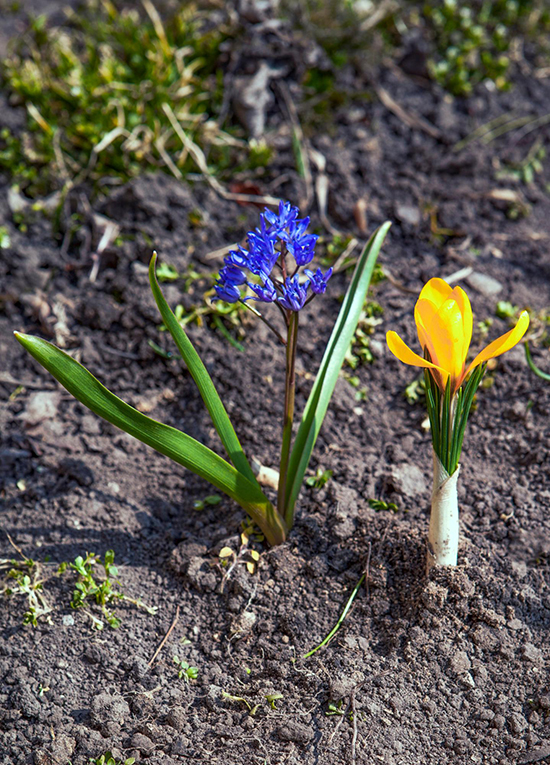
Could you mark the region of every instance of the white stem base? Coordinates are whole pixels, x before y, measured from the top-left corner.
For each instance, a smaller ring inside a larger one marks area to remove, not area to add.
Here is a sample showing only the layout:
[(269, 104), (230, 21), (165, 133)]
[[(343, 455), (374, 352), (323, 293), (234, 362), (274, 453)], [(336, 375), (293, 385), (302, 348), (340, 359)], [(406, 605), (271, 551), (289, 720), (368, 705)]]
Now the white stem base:
[(434, 566), (457, 566), (457, 561), (459, 534), (459, 521), (457, 487), (460, 465), (450, 477), (434, 451), (433, 460), (434, 474), (428, 542), (427, 567), (428, 572)]

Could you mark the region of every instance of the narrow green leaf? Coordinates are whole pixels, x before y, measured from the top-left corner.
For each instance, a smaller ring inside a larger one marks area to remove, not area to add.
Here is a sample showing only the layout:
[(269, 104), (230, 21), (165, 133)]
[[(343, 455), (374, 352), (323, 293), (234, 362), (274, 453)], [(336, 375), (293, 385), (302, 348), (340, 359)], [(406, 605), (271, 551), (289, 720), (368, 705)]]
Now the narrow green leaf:
[(451, 425), (451, 440), (449, 466), (449, 475), (453, 475), (458, 465), (459, 424), (462, 412), (464, 390), (461, 386), (457, 392), (454, 405), (454, 414), (453, 421)]
[(285, 539), (284, 525), (268, 499), (263, 493), (256, 481), (251, 482), (229, 463), (210, 449), (183, 432), (147, 417), (117, 397), (100, 383), (89, 371), (67, 354), (46, 341), (29, 335), (14, 333), (20, 344), (78, 400), (93, 412), (119, 428), (205, 479), (239, 503), (258, 524), (270, 542), (276, 544)]
[(484, 374), (486, 368), (486, 364), (482, 364), (481, 366), (477, 367), (470, 377), (465, 387), (461, 408), (462, 409), (459, 422), (455, 427), (458, 428), (457, 439), (456, 459), (457, 465), (460, 459), (465, 431), (468, 419), (475, 395)]
[(235, 466), (250, 482), (258, 485), (255, 476), (243, 450), (224, 406), (211, 378), (197, 352), (170, 308), (163, 295), (155, 273), (156, 261), (156, 252), (150, 260), (149, 275), (151, 289), (164, 323), (172, 336), (179, 351), (192, 377), (196, 384), (229, 457)]
[(290, 457), (287, 479), (285, 517), (288, 527), (292, 527), (294, 508), (314, 446), (326, 413), (340, 370), (356, 329), (370, 283), (372, 274), (378, 255), (391, 223), (386, 221), (372, 236), (366, 246), (358, 262), (336, 321), (311, 392), (307, 402)]
[(440, 443), (442, 464), (450, 475), (449, 455), (450, 447), (450, 432), (452, 425), (451, 414), (450, 410), (451, 406), (451, 397), (450, 393), (451, 379), (449, 376), (445, 390), (445, 392), (441, 406), (441, 436)]
[(540, 378), (546, 381), (550, 381), (550, 374), (544, 372), (537, 367), (534, 363), (532, 359), (529, 346), (527, 342), (525, 342), (525, 350), (526, 360), (528, 365), (532, 372)]

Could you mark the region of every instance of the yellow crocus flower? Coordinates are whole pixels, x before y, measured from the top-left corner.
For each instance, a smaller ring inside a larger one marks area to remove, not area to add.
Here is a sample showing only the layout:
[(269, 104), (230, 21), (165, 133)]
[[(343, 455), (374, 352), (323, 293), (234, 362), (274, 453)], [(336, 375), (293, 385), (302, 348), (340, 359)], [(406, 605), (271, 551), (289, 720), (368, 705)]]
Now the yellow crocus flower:
[(515, 327), (491, 343), (479, 353), (467, 367), (466, 362), (471, 340), (473, 324), (472, 311), (469, 299), (465, 292), (458, 286), (453, 289), (441, 278), (431, 278), (421, 291), (414, 312), (419, 341), (428, 358), (424, 358), (410, 349), (394, 331), (388, 331), (386, 338), (390, 351), (402, 362), (409, 365), (430, 369), (439, 388), (444, 392), (450, 376), (451, 381), (451, 395), (454, 395), (465, 379), (475, 367), (510, 350), (522, 339), (529, 325), (529, 316), (526, 310), (522, 312)]

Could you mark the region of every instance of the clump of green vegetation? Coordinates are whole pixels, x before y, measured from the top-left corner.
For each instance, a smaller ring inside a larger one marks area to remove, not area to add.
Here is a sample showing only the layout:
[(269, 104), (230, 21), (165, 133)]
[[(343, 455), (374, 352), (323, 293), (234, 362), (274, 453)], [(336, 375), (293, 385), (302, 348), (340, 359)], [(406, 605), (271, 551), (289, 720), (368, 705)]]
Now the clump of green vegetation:
[(453, 0), (443, 0), (443, 2), (426, 2), (423, 11), (424, 20), (430, 32), (436, 52), (429, 64), (433, 76), (445, 89), (456, 95), (468, 95), (476, 84), (484, 80), (491, 80), (498, 89), (506, 89), (510, 86), (509, 71), (511, 60), (510, 52), (514, 41), (519, 35), (528, 35), (534, 32), (540, 33), (550, 27), (550, 11), (543, 0), (479, 0), (466, 4)]
[(306, 485), (313, 488), (318, 490), (324, 487), (328, 481), (332, 478), (333, 472), (332, 470), (325, 470), (321, 467), (319, 467), (316, 472), (314, 476), (306, 477)]
[(374, 357), (369, 346), (369, 339), (375, 327), (382, 323), (382, 319), (378, 318), (383, 312), (382, 307), (376, 302), (371, 300), (367, 300), (361, 313), (355, 334), (351, 345), (345, 358), (345, 364), (349, 367), (354, 370), (362, 364), (374, 362)]
[(199, 671), (197, 667), (190, 666), (186, 661), (175, 655), (173, 658), (173, 663), (177, 665), (178, 669), (178, 677), (188, 683), (189, 681), (198, 677)]
[(536, 141), (530, 149), (524, 159), (516, 163), (506, 165), (495, 173), (496, 180), (501, 180), (521, 182), (528, 186), (533, 184), (537, 174), (543, 173), (543, 162), (546, 157), (546, 150), (541, 141)]
[(27, 602), (27, 609), (24, 614), (23, 623), (36, 627), (40, 618), (44, 617), (50, 624), (52, 619), (49, 615), (53, 610), (43, 593), (43, 585), (44, 581), (39, 564), (28, 557), (22, 556), (22, 560), (10, 559), (0, 559), (0, 570), (5, 569), (4, 580), (1, 587), (1, 592), (7, 597), (23, 596)]
[(395, 503), (373, 498), (374, 499), (369, 499), (369, 506), (376, 510), (389, 511), (397, 513), (399, 509)]
[[(124, 601), (145, 609), (149, 614), (154, 615), (157, 611), (156, 607), (148, 607), (139, 599), (131, 599), (115, 586), (120, 587), (120, 582), (116, 579), (118, 571), (114, 564), (114, 553), (111, 549), (105, 552), (103, 562), (97, 554), (87, 553), (85, 558), (78, 556), (72, 564), (61, 563), (58, 571), (62, 573), (68, 568), (77, 572), (78, 577), (70, 604), (72, 608), (77, 609), (87, 606), (90, 601), (100, 606), (103, 616), (109, 625), (114, 629), (119, 628), (121, 621), (109, 607), (117, 601)], [(101, 630), (104, 625), (103, 621), (90, 611), (86, 610), (94, 628)], [(101, 581), (93, 571), (96, 565), (103, 567), (103, 576)]]
[[(18, 136), (5, 127), (0, 133), (0, 168), (9, 172), (21, 190), (31, 197), (40, 197), (85, 181), (96, 191), (124, 182), (145, 170), (167, 168), (180, 178), (196, 166), (194, 158), (198, 143), (212, 148), (222, 135), (210, 118), (221, 99), (221, 89), (214, 72), (220, 44), (227, 32), (223, 27), (205, 24), (205, 19), (193, 4), (186, 4), (164, 24), (150, 0), (141, 0), (145, 13), (133, 8), (118, 9), (111, 0), (91, 0), (79, 13), (68, 11), (68, 20), (65, 26), (49, 28), (43, 15), (34, 20), (28, 33), (19, 40), (14, 53), (3, 62), (2, 80), (11, 103), (27, 107), (27, 129)], [(221, 163), (227, 151), (224, 145), (210, 161)]]
[(131, 757), (123, 761), (115, 759), (111, 753), (108, 751), (96, 758), (90, 759), (90, 765), (134, 765), (135, 761), (135, 758)]

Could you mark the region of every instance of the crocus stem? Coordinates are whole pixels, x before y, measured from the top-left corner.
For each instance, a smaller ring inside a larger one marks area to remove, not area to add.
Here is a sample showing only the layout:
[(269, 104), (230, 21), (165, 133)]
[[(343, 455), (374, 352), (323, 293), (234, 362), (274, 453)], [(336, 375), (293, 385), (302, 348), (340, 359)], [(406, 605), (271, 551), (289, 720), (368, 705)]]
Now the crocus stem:
[(459, 523), (457, 489), (457, 484), (460, 467), (450, 476), (434, 450), (433, 457), (433, 472), (434, 476), (428, 542), (427, 567), (428, 572), (434, 566), (457, 566), (457, 561), (459, 530)]
[(298, 312), (291, 311), (289, 316), (286, 352), (286, 372), (284, 413), (282, 443), (280, 463), (280, 474), (277, 506), (279, 514), (284, 517), (289, 530), (292, 526), (293, 516), (293, 508), (286, 508), (286, 483), (291, 443), (294, 414), (295, 394), (295, 367), (299, 317)]

